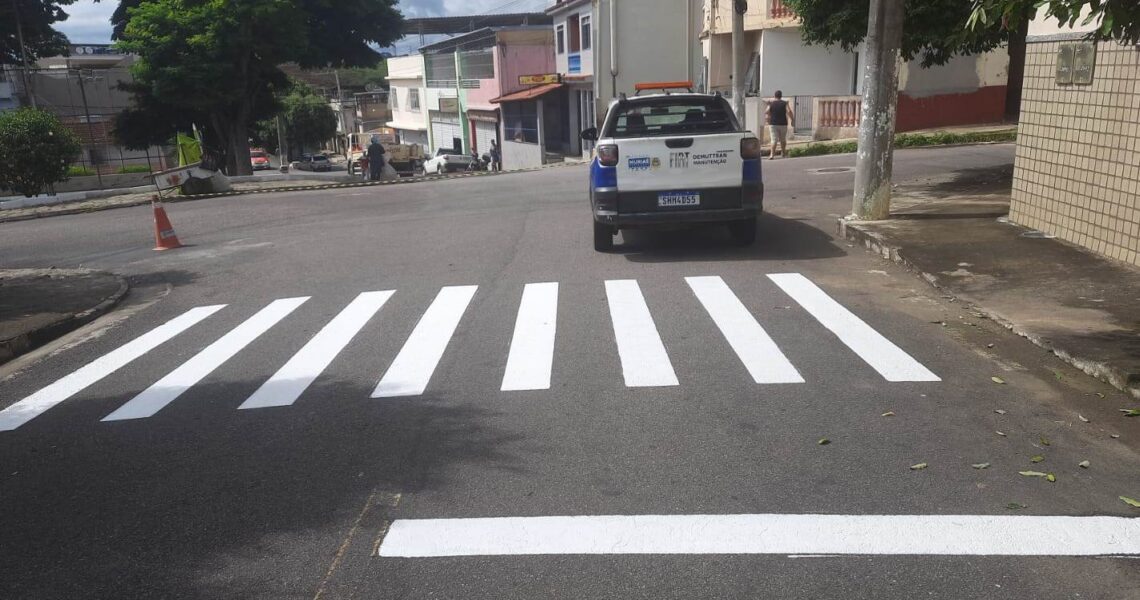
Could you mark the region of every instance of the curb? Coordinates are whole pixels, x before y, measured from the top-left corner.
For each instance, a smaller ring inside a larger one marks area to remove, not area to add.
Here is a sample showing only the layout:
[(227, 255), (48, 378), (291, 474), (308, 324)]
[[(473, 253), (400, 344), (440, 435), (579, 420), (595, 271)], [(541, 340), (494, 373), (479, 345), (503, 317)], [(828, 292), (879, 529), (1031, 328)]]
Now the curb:
[(93, 307), (80, 312), (65, 316), (58, 320), (0, 342), (0, 364), (10, 361), (34, 349), (58, 338), (87, 324), (110, 311), (127, 295), (130, 285), (123, 276), (113, 275), (119, 282), (119, 288)]
[[(432, 175), (425, 175), (382, 181), (364, 181), (349, 183), (316, 184), (307, 186), (285, 186), (252, 190), (234, 190), (222, 192), (181, 196), (172, 196), (162, 199), (166, 203), (175, 203), (206, 199), (257, 194), (355, 188), (390, 185), (399, 185), (473, 177), (482, 177), (497, 176), (538, 171), (548, 169), (588, 164), (581, 162), (557, 163), (533, 168), (494, 172), (488, 171), (461, 172), (442, 176)], [(15, 216), (0, 216), (0, 224), (60, 216), (82, 214), (151, 204), (149, 199), (94, 208), (77, 208)]]
[(1105, 362), (1079, 356), (1034, 333), (1026, 331), (1016, 323), (1005, 317), (988, 309), (973, 299), (938, 283), (936, 276), (923, 270), (902, 255), (900, 247), (889, 244), (879, 235), (861, 228), (857, 223), (839, 217), (836, 230), (841, 238), (859, 245), (883, 258), (901, 265), (918, 274), (934, 288), (948, 296), (960, 300), (972, 309), (1038, 346), (1052, 353), (1060, 359), (1087, 374), (1106, 383), (1135, 398), (1140, 400), (1140, 373), (1127, 370)]

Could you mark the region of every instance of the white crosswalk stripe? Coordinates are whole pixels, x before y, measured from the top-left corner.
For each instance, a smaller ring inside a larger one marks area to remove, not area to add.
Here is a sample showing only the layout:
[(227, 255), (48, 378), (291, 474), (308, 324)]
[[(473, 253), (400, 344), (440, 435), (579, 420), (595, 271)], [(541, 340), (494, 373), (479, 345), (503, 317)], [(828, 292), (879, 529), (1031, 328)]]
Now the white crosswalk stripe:
[(625, 383), (629, 387), (676, 386), (679, 382), (639, 286), (635, 280), (609, 280), (604, 283)]
[(24, 399), (0, 411), (0, 431), (14, 430), (35, 417), (114, 372), (223, 308), (225, 304), (194, 308), (107, 354)]
[[(391, 299), (397, 290), (361, 292), (240, 404), (241, 409), (290, 406), (296, 402)], [(720, 276), (685, 277), (685, 282), (710, 317), (717, 335), (722, 336), (757, 384), (802, 384), (806, 380), (760, 323), (777, 315), (753, 313)], [(799, 273), (768, 274), (770, 280), (886, 380), (893, 382), (937, 382), (939, 377)], [(427, 389), (479, 286), (449, 286), (440, 289), (373, 390), (372, 398), (421, 396)], [(197, 384), (306, 302), (310, 297), (276, 299), (104, 418), (114, 421), (149, 418)], [(653, 316), (637, 280), (605, 280), (604, 287), (624, 384), (628, 387), (676, 386), (680, 384)], [(551, 390), (559, 312), (560, 283), (552, 282), (524, 284), (513, 324), (513, 333), (505, 362), (500, 390), (504, 392)], [(197, 307), (171, 320), (12, 405), (0, 411), (0, 431), (13, 430), (158, 347), (226, 306)], [(592, 378), (596, 373), (575, 373), (575, 377)]]
[(103, 422), (144, 418), (152, 416), (236, 354), (254, 340), (310, 298), (300, 297), (276, 300), (200, 352), (169, 374), (104, 418)]
[(394, 291), (364, 292), (358, 296), (317, 334), (280, 369), (238, 408), (248, 409), (291, 405), (329, 365), (353, 338), (393, 295)]
[(558, 294), (558, 283), (535, 283), (525, 285), (517, 317), (501, 390), (508, 391), (541, 390), (550, 388), (556, 329)]
[(707, 277), (687, 277), (686, 281), (748, 371), (756, 383), (774, 384), (779, 383), (803, 383), (804, 379), (720, 276)]
[(919, 382), (940, 381), (940, 378), (829, 296), (821, 289), (800, 273), (768, 274), (769, 278), (773, 281), (824, 326), (835, 334), (840, 340), (886, 379), (892, 382), (914, 381)]
[(467, 307), (477, 290), (477, 286), (452, 286), (443, 288), (421, 318), (405, 344), (372, 393), (372, 398), (411, 396), (423, 394), (457, 327)]

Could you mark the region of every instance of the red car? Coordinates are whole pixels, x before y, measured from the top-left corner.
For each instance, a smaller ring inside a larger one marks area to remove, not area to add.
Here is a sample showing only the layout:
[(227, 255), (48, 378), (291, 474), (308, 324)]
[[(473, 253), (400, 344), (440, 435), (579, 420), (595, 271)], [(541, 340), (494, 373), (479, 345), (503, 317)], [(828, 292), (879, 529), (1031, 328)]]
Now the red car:
[(273, 168), (270, 162), (268, 154), (264, 151), (260, 150), (252, 150), (250, 153), (252, 170), (268, 170)]

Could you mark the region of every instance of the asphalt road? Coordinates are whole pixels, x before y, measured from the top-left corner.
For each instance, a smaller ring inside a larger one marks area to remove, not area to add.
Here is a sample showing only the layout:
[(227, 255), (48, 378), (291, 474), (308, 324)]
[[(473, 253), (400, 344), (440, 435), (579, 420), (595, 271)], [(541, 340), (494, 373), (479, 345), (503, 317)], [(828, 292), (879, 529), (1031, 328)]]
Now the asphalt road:
[[(210, 199), (167, 207), (185, 249), (154, 253), (149, 207), (142, 207), (0, 225), (0, 264), (5, 267), (93, 267), (129, 274), (135, 286), (127, 306), (70, 339), (3, 370), (0, 409), (47, 388), (58, 402), (0, 437), (0, 597), (9, 598), (1084, 598), (1140, 599), (1140, 561), (1118, 557), (1069, 557), (1063, 521), (1019, 521), (975, 528), (969, 552), (874, 553), (899, 542), (936, 547), (944, 534), (930, 515), (1136, 517), (1117, 496), (1140, 496), (1140, 424), (1115, 414), (1120, 395), (946, 298), (912, 275), (833, 236), (835, 217), (849, 210), (853, 155), (765, 162), (767, 212), (755, 247), (738, 249), (720, 229), (623, 235), (612, 255), (592, 251), (584, 166), (407, 185)], [(853, 530), (792, 528), (781, 550), (752, 554), (725, 551), (720, 537), (696, 520), (660, 532), (662, 544), (707, 543), (708, 551), (627, 554), (619, 544), (582, 550), (585, 527), (549, 532), (536, 521), (511, 522), (476, 535), (461, 529), (410, 536), (445, 549), (465, 540), (496, 547), (528, 531), (552, 546), (549, 554), (394, 557), (397, 529), (418, 519), (601, 515), (778, 515), (838, 515), (844, 523), (869, 515), (921, 515), (914, 529), (871, 532), (868, 552), (824, 551)], [(894, 172), (899, 181), (948, 172), (967, 179), (1013, 160), (1009, 145), (900, 151)], [(200, 320), (110, 372), (106, 355), (198, 307), (223, 306)], [(1040, 541), (1043, 557), (992, 550), (1013, 539)], [(539, 388), (549, 368), (549, 389), (503, 391), (508, 372)], [(237, 409), (254, 397), (296, 399), (291, 405)], [(83, 367), (90, 385), (55, 383)], [(533, 290), (531, 311), (519, 317), (524, 289)], [(1056, 481), (1018, 475), (1026, 469), (1054, 473)], [(378, 388), (413, 395), (371, 398)], [(352, 303), (339, 328), (324, 328)], [(772, 346), (756, 341), (761, 326)]]

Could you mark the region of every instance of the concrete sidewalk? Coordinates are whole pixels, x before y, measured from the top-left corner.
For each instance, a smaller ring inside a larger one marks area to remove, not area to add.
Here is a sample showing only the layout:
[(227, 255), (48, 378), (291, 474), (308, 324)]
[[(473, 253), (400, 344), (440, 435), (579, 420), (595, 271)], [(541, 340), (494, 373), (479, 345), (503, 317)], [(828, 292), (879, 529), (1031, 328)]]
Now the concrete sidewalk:
[(0, 269), (0, 364), (8, 361), (86, 324), (113, 308), (127, 293), (129, 286), (124, 278), (109, 273), (82, 269), (24, 269), (6, 270)]
[(864, 222), (839, 220), (840, 235), (921, 274), (930, 284), (973, 305), (975, 310), (1004, 325), (1084, 371), (1140, 399), (1140, 270), (1007, 222), (1011, 168), (1007, 165), (899, 185), (895, 191), (891, 220)]

